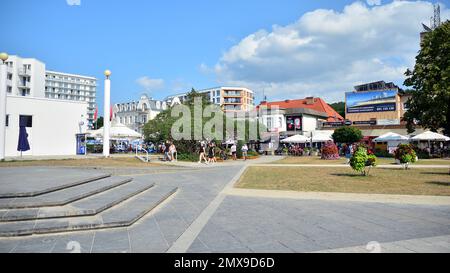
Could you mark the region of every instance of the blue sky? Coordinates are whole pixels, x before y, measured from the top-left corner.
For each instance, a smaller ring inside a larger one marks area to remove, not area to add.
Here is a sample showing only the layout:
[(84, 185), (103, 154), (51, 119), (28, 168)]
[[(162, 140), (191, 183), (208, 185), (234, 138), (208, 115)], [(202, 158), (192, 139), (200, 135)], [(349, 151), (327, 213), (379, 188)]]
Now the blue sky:
[[(307, 93), (294, 91), (297, 85), (299, 90), (303, 90), (300, 84), (290, 79), (277, 78), (268, 82), (253, 75), (258, 69), (239, 72), (243, 69), (252, 67), (243, 54), (239, 53), (235, 56), (231, 53), (234, 46), (238, 53), (246, 37), (264, 29), (267, 36), (278, 31), (271, 26), (290, 26), (309, 12), (319, 9), (327, 9), (339, 12), (356, 1), (310, 1), (288, 0), (267, 1), (261, 0), (236, 0), (218, 1), (196, 0), (187, 1), (183, 0), (154, 1), (142, 0), (119, 1), (103, 0), (81, 0), (81, 5), (68, 5), (67, 0), (4, 0), (1, 7), (5, 11), (0, 18), (3, 34), (0, 38), (1, 51), (24, 57), (34, 57), (46, 63), (47, 69), (93, 76), (100, 78), (97, 99), (101, 109), (103, 102), (103, 71), (108, 68), (113, 72), (112, 103), (138, 99), (141, 93), (146, 92), (156, 98), (161, 99), (168, 95), (194, 87), (198, 89), (225, 84), (245, 84), (256, 90), (257, 99), (262, 98), (262, 89), (274, 99), (293, 96), (301, 96)], [(394, 54), (386, 56), (380, 56), (379, 61), (394, 62), (397, 66), (405, 60), (396, 61)], [(338, 90), (344, 100), (343, 95), (352, 84), (346, 84)], [(294, 67), (286, 74), (302, 73)], [(338, 100), (339, 95), (332, 95), (329, 100)], [(363, 6), (370, 10), (372, 6), (364, 2)], [(267, 64), (267, 70), (271, 71), (271, 64)], [(248, 75), (247, 79), (240, 75)], [(388, 0), (381, 3), (388, 4)]]

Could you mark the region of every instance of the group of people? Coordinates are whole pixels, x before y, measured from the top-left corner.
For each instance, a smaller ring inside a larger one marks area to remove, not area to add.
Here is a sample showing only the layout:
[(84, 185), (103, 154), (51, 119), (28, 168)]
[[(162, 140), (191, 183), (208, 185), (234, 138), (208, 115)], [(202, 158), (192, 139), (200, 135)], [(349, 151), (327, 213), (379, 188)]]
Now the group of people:
[[(226, 151), (216, 146), (215, 142), (211, 142), (207, 144), (208, 145), (202, 144), (200, 145), (199, 154), (199, 164), (203, 163), (203, 161), (207, 164), (217, 163), (217, 159), (216, 154), (219, 154), (221, 159), (223, 160), (227, 160), (229, 154), (235, 162), (237, 159), (237, 146), (236, 144), (232, 144), (230, 148), (230, 153), (227, 155)], [(248, 144), (244, 144), (241, 149), (244, 160), (247, 160), (248, 156), (248, 151), (249, 149), (247, 145)]]
[(163, 161), (174, 162), (172, 161), (177, 161), (177, 150), (175, 144), (172, 142), (169, 141), (160, 145), (160, 149), (164, 154), (164, 156)]

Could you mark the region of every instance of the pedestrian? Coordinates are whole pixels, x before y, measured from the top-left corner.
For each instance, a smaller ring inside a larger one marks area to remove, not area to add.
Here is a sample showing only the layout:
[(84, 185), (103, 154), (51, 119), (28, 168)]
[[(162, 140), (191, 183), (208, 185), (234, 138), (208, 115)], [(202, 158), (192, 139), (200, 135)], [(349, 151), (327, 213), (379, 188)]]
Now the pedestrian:
[(247, 144), (245, 144), (243, 145), (241, 151), (242, 149), (242, 155), (244, 159), (244, 161), (246, 161), (248, 156), (248, 149), (249, 151)]
[(208, 164), (208, 162), (205, 155), (205, 148), (203, 144), (201, 144), (199, 152), (199, 162), (197, 163), (201, 164), (204, 159), (205, 161), (205, 163)]
[(234, 161), (238, 160), (237, 159), (237, 148), (236, 144), (233, 144), (231, 147), (231, 153)]
[(170, 143), (168, 142), (163, 146), (165, 147), (164, 154), (164, 161), (171, 161), (170, 152), (169, 154), (170, 150)]
[(208, 156), (208, 163), (214, 163), (215, 159), (214, 160), (215, 155), (215, 151), (214, 146), (211, 142), (209, 145)]
[(169, 149), (170, 158), (171, 156), (171, 161), (177, 161), (177, 152), (176, 147), (172, 142)]

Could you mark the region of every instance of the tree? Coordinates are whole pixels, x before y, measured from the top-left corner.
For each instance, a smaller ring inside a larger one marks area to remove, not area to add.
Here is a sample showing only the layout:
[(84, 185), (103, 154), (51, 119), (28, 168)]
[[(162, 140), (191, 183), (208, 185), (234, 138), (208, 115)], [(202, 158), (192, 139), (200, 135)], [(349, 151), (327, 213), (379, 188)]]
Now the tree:
[(408, 169), (410, 164), (415, 163), (417, 159), (417, 156), (415, 151), (413, 145), (409, 144), (400, 144), (395, 152), (395, 159), (399, 161), (403, 166), (406, 171)]
[(346, 143), (350, 144), (352, 143), (359, 142), (363, 137), (361, 130), (355, 127), (350, 127), (346, 126), (341, 128), (336, 129), (332, 137), (336, 143)]
[(345, 118), (346, 111), (345, 110), (345, 102), (338, 102), (336, 103), (330, 104), (331, 107), (339, 114), (343, 117)]
[(447, 21), (439, 27), (425, 35), (420, 52), (416, 58), (416, 64), (413, 71), (408, 70), (405, 74), (407, 76), (404, 85), (416, 89), (412, 93), (412, 97), (409, 101), (409, 109), (404, 116), (409, 133), (415, 132), (415, 126), (419, 126), (436, 131), (440, 129), (444, 129), (445, 134), (450, 134), (450, 21)]
[(102, 127), (103, 127), (104, 123), (104, 118), (102, 117), (98, 117), (96, 121), (94, 123), (94, 128), (98, 129)]

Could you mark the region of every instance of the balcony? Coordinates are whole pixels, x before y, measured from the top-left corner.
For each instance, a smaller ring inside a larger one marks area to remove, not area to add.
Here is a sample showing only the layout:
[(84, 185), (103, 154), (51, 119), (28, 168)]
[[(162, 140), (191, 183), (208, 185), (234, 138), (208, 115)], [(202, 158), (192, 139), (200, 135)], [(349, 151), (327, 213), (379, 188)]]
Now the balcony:
[(31, 71), (30, 69), (26, 69), (22, 68), (18, 70), (18, 74), (21, 76), (31, 76)]
[(31, 88), (31, 84), (32, 83), (28, 82), (19, 81), (17, 86), (18, 86), (19, 89), (29, 89)]
[(226, 97), (242, 97), (242, 96), (241, 92), (233, 91), (226, 91), (223, 96)]

